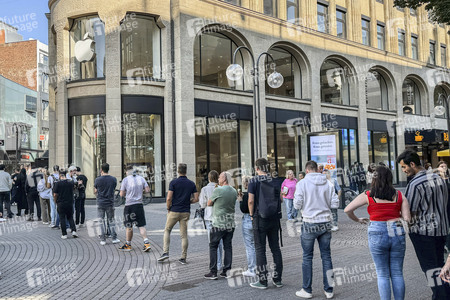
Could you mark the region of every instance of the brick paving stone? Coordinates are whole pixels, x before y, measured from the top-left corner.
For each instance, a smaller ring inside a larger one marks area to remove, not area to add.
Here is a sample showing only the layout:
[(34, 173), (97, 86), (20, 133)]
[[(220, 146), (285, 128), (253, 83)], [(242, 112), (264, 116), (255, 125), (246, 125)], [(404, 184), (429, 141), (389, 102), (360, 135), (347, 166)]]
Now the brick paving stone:
[[(133, 250), (125, 254), (117, 249), (121, 244), (112, 244), (109, 239), (106, 246), (101, 246), (98, 237), (92, 236), (92, 230), (84, 227), (78, 231), (80, 238), (74, 240), (69, 233), (67, 240), (62, 240), (60, 230), (53, 230), (37, 222), (27, 222), (22, 218), (16, 217), (13, 221), (6, 224), (0, 224), (0, 255), (2, 278), (0, 282), (0, 299), (176, 299), (294, 299), (296, 290), (300, 290), (302, 277), (301, 272), (302, 250), (300, 245), (299, 224), (282, 221), (284, 246), (282, 252), (284, 265), (283, 278), (284, 287), (280, 289), (273, 287), (263, 291), (251, 289), (248, 285), (249, 280), (238, 277), (213, 281), (204, 280), (203, 275), (208, 272), (209, 252), (206, 231), (197, 225), (191, 225), (195, 230), (189, 230), (188, 265), (182, 265), (178, 263), (181, 253), (181, 243), (178, 224), (171, 234), (170, 262), (162, 264), (157, 262), (157, 258), (162, 254), (163, 236), (166, 217), (165, 204), (151, 204), (146, 207), (147, 227), (152, 248), (151, 252), (145, 253), (141, 251), (142, 239), (135, 229), (132, 244)], [(332, 256), (334, 268), (360, 268), (360, 279), (352, 283), (345, 283), (335, 288), (335, 299), (378, 299), (376, 279), (368, 276), (375, 271), (370, 268), (372, 262), (367, 242), (367, 227), (349, 220), (340, 209), (339, 214), (340, 230), (332, 235)], [(431, 291), (427, 286), (411, 244), (408, 238), (404, 269), (404, 275), (406, 283), (406, 299), (431, 299)], [(246, 268), (246, 257), (240, 221), (233, 238), (233, 268)], [(322, 290), (322, 271), (319, 250), (316, 244), (313, 266), (313, 291), (315, 298), (325, 299)], [(122, 243), (125, 239), (125, 231), (121, 225), (123, 206), (116, 209), (119, 227), (118, 236)], [(43, 275), (39, 268), (51, 270), (55, 268), (65, 270), (57, 274), (67, 276), (56, 279), (48, 275)], [(96, 207), (90, 204), (86, 209), (88, 221), (96, 216)], [(359, 216), (368, 216), (364, 209), (358, 211)], [(237, 221), (242, 218), (237, 206)], [(141, 272), (145, 274), (143, 282), (139, 281)], [(272, 263), (270, 252), (268, 252), (268, 264)], [(68, 275), (76, 276), (69, 280)], [(196, 209), (192, 205), (192, 212)]]

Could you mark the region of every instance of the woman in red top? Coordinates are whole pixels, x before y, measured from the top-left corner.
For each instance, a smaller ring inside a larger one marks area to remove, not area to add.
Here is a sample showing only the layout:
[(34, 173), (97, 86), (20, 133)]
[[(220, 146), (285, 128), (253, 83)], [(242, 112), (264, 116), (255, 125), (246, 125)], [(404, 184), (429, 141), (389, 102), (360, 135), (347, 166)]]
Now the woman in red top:
[(393, 186), (393, 177), (390, 169), (384, 166), (378, 166), (374, 173), (370, 190), (361, 194), (350, 203), (344, 210), (350, 219), (363, 224), (367, 224), (368, 218), (359, 218), (355, 216), (354, 211), (358, 208), (368, 204), (368, 211), (370, 218), (370, 222), (368, 230), (369, 249), (376, 267), (379, 295), (382, 300), (391, 299), (391, 282), (395, 300), (405, 299), (405, 285), (403, 275), (403, 264), (406, 246), (405, 237), (405, 231), (400, 220), (410, 221), (411, 216), (408, 202), (401, 192), (395, 190)]

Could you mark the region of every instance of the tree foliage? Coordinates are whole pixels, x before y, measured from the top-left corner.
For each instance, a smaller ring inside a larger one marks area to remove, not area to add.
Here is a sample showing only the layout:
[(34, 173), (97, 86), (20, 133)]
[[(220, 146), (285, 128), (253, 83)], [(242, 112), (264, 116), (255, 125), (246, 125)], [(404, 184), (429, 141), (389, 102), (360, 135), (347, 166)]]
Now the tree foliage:
[(450, 0), (394, 0), (394, 5), (404, 8), (404, 7), (416, 9), (421, 6), (425, 4), (425, 9), (429, 12), (429, 16), (431, 20), (437, 23), (450, 25)]

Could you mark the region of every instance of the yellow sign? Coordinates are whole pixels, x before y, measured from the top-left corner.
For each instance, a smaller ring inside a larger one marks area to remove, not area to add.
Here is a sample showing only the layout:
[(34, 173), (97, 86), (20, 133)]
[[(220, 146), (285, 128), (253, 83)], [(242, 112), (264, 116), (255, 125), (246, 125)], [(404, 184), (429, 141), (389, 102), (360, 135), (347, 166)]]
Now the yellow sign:
[(383, 135), (380, 139), (380, 143), (385, 144), (387, 143), (387, 139), (386, 135)]
[(448, 143), (449, 139), (448, 132), (444, 132), (444, 141), (447, 141)]
[(420, 131), (416, 131), (415, 141), (418, 142), (422, 142), (422, 141), (424, 138), (424, 136), (420, 135)]

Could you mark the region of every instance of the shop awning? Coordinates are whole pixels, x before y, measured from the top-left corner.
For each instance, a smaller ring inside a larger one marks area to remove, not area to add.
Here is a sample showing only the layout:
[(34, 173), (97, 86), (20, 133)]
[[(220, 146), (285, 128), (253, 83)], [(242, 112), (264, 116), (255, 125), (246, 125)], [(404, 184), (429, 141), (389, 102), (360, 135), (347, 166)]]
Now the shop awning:
[(449, 157), (450, 155), (450, 150), (448, 149), (440, 151), (438, 151), (437, 154), (438, 157)]

